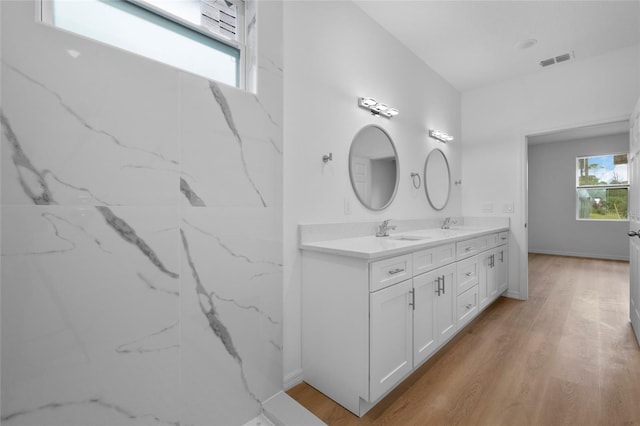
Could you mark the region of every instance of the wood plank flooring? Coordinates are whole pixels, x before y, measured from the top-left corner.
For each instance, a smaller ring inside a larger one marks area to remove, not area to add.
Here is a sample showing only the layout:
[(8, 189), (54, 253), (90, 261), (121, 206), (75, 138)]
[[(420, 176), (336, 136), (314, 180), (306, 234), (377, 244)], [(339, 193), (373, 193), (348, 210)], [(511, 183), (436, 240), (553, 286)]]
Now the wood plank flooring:
[(362, 418), (357, 417), (305, 383), (293, 388), (287, 393), (330, 426), (369, 425), (640, 425), (640, 349), (634, 338), (629, 321), (628, 263), (623, 262), (530, 254), (529, 259), (529, 301), (501, 298), (481, 314), (431, 359), (407, 379)]

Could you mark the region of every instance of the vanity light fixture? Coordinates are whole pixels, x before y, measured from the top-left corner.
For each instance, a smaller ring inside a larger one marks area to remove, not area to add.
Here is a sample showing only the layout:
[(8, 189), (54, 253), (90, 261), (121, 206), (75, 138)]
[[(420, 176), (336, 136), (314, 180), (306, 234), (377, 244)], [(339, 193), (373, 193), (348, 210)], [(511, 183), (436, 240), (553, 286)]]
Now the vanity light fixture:
[(374, 98), (358, 98), (358, 106), (364, 109), (368, 110), (374, 115), (380, 115), (389, 118), (398, 115), (399, 111), (395, 108), (392, 108), (382, 103), (377, 102)]
[(445, 132), (439, 130), (429, 129), (429, 136), (442, 142), (446, 143), (452, 141), (454, 138)]

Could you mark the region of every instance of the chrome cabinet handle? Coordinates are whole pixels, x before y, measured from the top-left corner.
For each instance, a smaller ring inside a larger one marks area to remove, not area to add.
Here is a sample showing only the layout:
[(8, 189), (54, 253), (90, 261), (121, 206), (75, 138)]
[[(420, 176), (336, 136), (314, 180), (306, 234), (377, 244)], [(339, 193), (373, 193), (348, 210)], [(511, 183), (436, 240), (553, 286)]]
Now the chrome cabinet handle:
[(465, 250), (467, 252), (472, 250), (474, 248), (472, 247), (466, 247)]
[(437, 284), (437, 290), (436, 288), (435, 292), (439, 297), (441, 294), (441, 286), (440, 288), (441, 277), (437, 277), (436, 281), (435, 281)]
[(636, 236), (640, 237), (640, 230), (636, 231), (628, 231), (628, 236), (631, 237)]
[(471, 272), (467, 272), (465, 275), (469, 277), (473, 275), (473, 273)]
[(443, 274), (442, 279), (442, 294), (445, 294), (445, 277)]
[(470, 303), (466, 305), (466, 307), (467, 309), (471, 309), (473, 306), (474, 305)]
[(395, 268), (397, 269), (389, 270), (388, 273), (392, 275), (403, 272), (406, 270), (401, 268)]
[(415, 289), (412, 289), (411, 291), (410, 289), (411, 299), (409, 303), (409, 307), (410, 305), (414, 311), (415, 309)]

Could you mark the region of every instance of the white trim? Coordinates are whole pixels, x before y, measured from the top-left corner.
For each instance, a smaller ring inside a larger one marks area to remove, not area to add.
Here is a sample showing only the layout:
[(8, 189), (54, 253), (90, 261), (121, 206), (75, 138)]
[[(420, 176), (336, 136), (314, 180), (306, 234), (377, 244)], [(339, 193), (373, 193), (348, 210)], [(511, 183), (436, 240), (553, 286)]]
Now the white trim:
[(304, 378), (302, 369), (297, 369), (285, 375), (283, 381), (283, 386), (285, 390), (288, 390), (299, 384), (303, 382)]
[(514, 299), (521, 300), (528, 300), (524, 298), (523, 298), (519, 292), (514, 292), (508, 291), (505, 293), (503, 293), (503, 296)]
[(601, 219), (581, 218), (577, 218), (574, 220), (581, 222), (593, 222), (597, 223), (616, 222), (629, 222), (629, 219)]
[(629, 121), (629, 116), (617, 116), (606, 119), (594, 121), (578, 123), (568, 124), (564, 126), (558, 126), (553, 128), (541, 129), (529, 129), (529, 131), (525, 131), (523, 134), (526, 138), (536, 136), (546, 135), (552, 133), (559, 132), (568, 131), (579, 128), (586, 127), (590, 127), (615, 123)]
[(529, 250), (529, 253), (534, 254), (554, 255), (559, 256), (574, 257), (595, 259), (610, 260), (629, 261), (629, 256), (613, 256), (598, 254), (583, 253), (575, 252), (571, 252), (551, 250)]
[[(523, 189), (521, 201), (520, 216), (522, 223), (522, 227), (518, 230), (511, 228), (513, 232), (517, 232), (517, 236), (521, 236), (521, 246), (518, 246), (520, 255), (518, 260), (519, 272), (518, 298), (522, 300), (528, 300), (528, 209), (528, 137), (526, 134), (521, 136), (522, 138), (521, 147), (522, 151), (521, 156), (521, 184)], [(512, 294), (511, 286), (507, 294)]]
[[(225, 82), (217, 80), (205, 72), (197, 71), (185, 66), (183, 61), (179, 63), (172, 61), (168, 61), (155, 55), (150, 55), (136, 48), (125, 47), (120, 43), (115, 43), (111, 41), (106, 41), (100, 37), (92, 37), (76, 31), (67, 29), (54, 23), (54, 0), (34, 0), (34, 13), (36, 22), (47, 25), (58, 30), (117, 49), (163, 64), (181, 71), (201, 76), (238, 89), (254, 93), (256, 88), (247, 89), (247, 60), (246, 35), (247, 29), (245, 25), (246, 5), (244, 0), (230, 0), (238, 6), (237, 24), (238, 40), (228, 38), (208, 30), (204, 27), (147, 2), (143, 0), (117, 0), (123, 4), (143, 10), (147, 15), (162, 18), (168, 25), (179, 27), (192, 35), (199, 36), (208, 41), (218, 43), (219, 47), (206, 44), (211, 50), (230, 54), (223, 49), (235, 50), (239, 56), (235, 73), (234, 84), (230, 81)], [(163, 25), (164, 29), (168, 31), (174, 30)], [(101, 0), (92, 0), (98, 2)]]

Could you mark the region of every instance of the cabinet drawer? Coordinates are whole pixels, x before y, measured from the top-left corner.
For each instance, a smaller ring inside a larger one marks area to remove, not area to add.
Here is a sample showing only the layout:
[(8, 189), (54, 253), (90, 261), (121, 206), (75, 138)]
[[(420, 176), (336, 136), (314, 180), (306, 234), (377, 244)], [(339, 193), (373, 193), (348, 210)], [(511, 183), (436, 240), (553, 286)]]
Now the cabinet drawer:
[(456, 243), (456, 259), (463, 259), (474, 255), (479, 252), (478, 246), (479, 240), (477, 239), (468, 239), (470, 240), (463, 241)]
[(458, 327), (462, 326), (468, 322), (478, 314), (478, 286), (473, 286), (462, 294), (457, 296), (457, 315)]
[(479, 258), (475, 256), (461, 261), (457, 263), (457, 294), (461, 294), (479, 282)]
[(479, 252), (493, 248), (498, 245), (497, 244), (498, 238), (498, 234), (489, 234), (491, 235), (487, 235), (480, 237), (478, 237), (478, 242), (477, 246)]
[(432, 248), (430, 249), (422, 250), (418, 251), (413, 254), (413, 267), (414, 275), (423, 274), (421, 273), (427, 272), (436, 268), (438, 263), (437, 260), (436, 248)]
[(388, 286), (402, 281), (412, 277), (412, 254), (408, 254), (370, 263), (369, 267), (370, 287), (371, 292), (384, 288)]
[(456, 248), (454, 244), (448, 244), (446, 245), (440, 246), (436, 248), (437, 252), (436, 254), (437, 262), (437, 267), (444, 266), (456, 260)]
[(418, 251), (413, 254), (413, 276), (418, 275), (448, 264), (455, 261), (455, 244), (448, 244), (429, 249)]
[(498, 234), (498, 240), (497, 245), (501, 245), (506, 244), (508, 243), (509, 235), (508, 231), (503, 231)]

